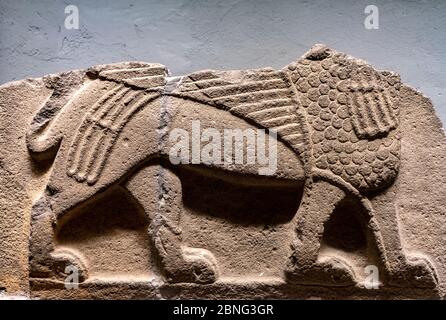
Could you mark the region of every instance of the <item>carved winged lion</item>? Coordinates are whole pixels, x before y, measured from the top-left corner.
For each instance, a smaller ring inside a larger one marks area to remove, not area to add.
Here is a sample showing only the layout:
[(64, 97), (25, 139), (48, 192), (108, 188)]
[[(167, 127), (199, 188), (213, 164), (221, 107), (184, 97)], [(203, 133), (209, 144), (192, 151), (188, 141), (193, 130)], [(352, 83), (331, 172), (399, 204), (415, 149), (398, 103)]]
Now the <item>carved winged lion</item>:
[[(143, 207), (151, 218), (150, 233), (164, 270), (166, 281), (208, 283), (218, 280), (218, 265), (210, 250), (185, 247), (182, 241), (180, 218), (182, 205), (180, 182), (173, 167), (166, 163), (168, 143), (163, 142), (169, 127), (176, 126), (169, 112), (174, 106), (179, 119), (184, 114), (215, 108), (260, 128), (274, 129), (292, 157), (292, 169), (286, 169), (279, 164), (276, 176), (301, 182), (304, 187), (303, 196), (295, 220), (295, 239), (292, 244), (293, 252), (285, 268), (286, 279), (292, 282), (325, 285), (355, 284), (358, 280), (352, 267), (340, 257), (333, 256), (322, 260), (318, 258), (325, 224), (338, 204), (348, 197), (354, 198), (364, 209), (368, 233), (378, 251), (381, 264), (390, 284), (435, 287), (437, 281), (434, 267), (426, 257), (405, 254), (400, 241), (392, 194), (384, 192), (398, 174), (400, 161), (399, 98), (400, 78), (394, 73), (375, 70), (366, 63), (336, 52), (322, 45), (316, 45), (302, 58), (279, 70), (269, 68), (245, 71), (200, 71), (181, 77), (170, 77), (163, 65), (134, 62), (92, 67), (84, 77), (71, 73), (46, 79), (53, 93), (32, 121), (27, 138), (27, 145), (32, 156), (38, 161), (54, 159), (45, 194), (34, 204), (32, 226), (31, 251), (34, 255), (31, 264), (31, 275), (38, 277), (53, 277), (60, 273), (60, 265), (67, 261), (78, 265), (82, 270), (84, 279), (88, 277), (88, 271), (81, 259), (71, 252), (58, 252), (52, 240), (56, 228), (66, 213), (113, 185), (119, 184), (126, 188)], [(134, 181), (144, 181), (148, 187), (161, 187), (162, 205), (147, 196)], [(385, 215), (389, 222), (384, 226), (378, 224), (376, 214)], [(391, 239), (383, 238), (381, 231), (385, 227), (395, 236)], [(156, 164), (141, 168), (148, 160)]]

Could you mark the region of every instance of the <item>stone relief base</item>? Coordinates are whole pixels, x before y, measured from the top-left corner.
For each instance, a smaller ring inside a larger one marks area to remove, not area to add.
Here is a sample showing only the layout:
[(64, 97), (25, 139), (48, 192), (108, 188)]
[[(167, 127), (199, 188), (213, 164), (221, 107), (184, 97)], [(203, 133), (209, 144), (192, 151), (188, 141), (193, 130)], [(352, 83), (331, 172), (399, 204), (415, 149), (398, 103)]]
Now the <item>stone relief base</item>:
[(62, 283), (58, 283), (47, 280), (31, 280), (31, 297), (41, 299), (174, 299), (325, 299), (439, 299), (438, 292), (431, 289), (403, 288), (385, 288), (377, 290), (354, 287), (322, 287), (302, 285), (292, 285), (286, 284), (280, 279), (268, 281), (252, 282), (228, 281), (223, 278), (221, 282), (207, 285), (187, 284), (169, 284), (157, 285), (148, 281), (142, 282), (109, 282), (97, 280), (92, 280), (82, 284), (75, 290), (67, 290)]

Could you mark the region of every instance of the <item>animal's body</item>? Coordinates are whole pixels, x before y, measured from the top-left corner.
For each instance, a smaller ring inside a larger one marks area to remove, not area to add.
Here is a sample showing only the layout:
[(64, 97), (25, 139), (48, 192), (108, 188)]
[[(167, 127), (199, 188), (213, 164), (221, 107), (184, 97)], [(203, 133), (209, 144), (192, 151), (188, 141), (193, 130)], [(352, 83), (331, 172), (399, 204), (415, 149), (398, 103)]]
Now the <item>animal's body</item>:
[[(277, 170), (269, 179), (302, 185), (304, 195), (295, 219), (297, 231), (293, 254), (286, 269), (289, 280), (318, 284), (337, 284), (354, 283), (356, 277), (350, 266), (336, 257), (323, 261), (317, 259), (324, 225), (337, 205), (347, 197), (353, 197), (363, 205), (369, 225), (369, 232), (377, 247), (385, 270), (397, 281), (414, 281), (431, 287), (435, 281), (433, 269), (426, 259), (411, 260), (403, 255), (398, 243), (389, 245), (398, 247), (396, 256), (386, 255), (386, 245), (381, 238), (368, 195), (383, 189), (393, 182), (399, 170), (400, 137), (398, 130), (399, 78), (390, 72), (377, 72), (367, 65), (322, 47), (316, 47), (302, 59), (280, 70), (266, 69), (246, 71), (201, 71), (182, 77), (170, 78), (162, 65), (134, 63), (116, 69), (112, 67), (91, 70), (89, 83), (80, 83), (74, 93), (53, 95), (35, 118), (28, 136), (28, 147), (36, 158), (55, 158), (45, 196), (35, 205), (33, 237), (51, 237), (50, 221), (60, 222), (66, 213), (113, 185), (119, 184), (126, 188), (142, 206), (151, 219), (150, 233), (160, 256), (168, 282), (214, 282), (218, 276), (218, 265), (211, 252), (198, 248), (184, 248), (181, 239), (181, 183), (168, 159), (172, 143), (168, 138), (169, 129), (176, 128), (188, 129), (189, 120), (199, 119), (203, 127), (245, 127), (275, 129), (279, 140)], [(48, 255), (59, 261), (76, 259), (68, 253), (52, 253), (53, 246), (47, 241), (40, 259), (35, 259), (32, 270), (36, 275), (50, 273)], [(257, 175), (258, 166), (224, 164), (210, 166), (223, 172)], [(141, 191), (141, 182), (153, 189), (161, 189), (162, 204)], [(48, 117), (53, 104), (65, 105), (56, 114)], [(388, 259), (401, 260), (398, 266)], [(402, 269), (407, 274), (398, 275)]]

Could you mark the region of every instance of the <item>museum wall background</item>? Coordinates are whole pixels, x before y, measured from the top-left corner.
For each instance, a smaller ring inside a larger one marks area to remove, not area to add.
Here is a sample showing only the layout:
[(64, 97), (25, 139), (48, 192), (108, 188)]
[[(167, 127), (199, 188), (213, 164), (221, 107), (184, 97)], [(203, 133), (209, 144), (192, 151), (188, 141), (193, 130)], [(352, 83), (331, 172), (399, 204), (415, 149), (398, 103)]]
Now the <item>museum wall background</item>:
[[(206, 68), (229, 69), (267, 67), (282, 67), (303, 54), (315, 43), (324, 43), (331, 47), (367, 61), (379, 69), (387, 69), (399, 72), (404, 82), (421, 91), (431, 98), (442, 121), (446, 122), (446, 32), (446, 1), (375, 1), (239, 1), (235, 0), (215, 1), (73, 1), (42, 1), (0, 0), (0, 83), (87, 67), (92, 65), (130, 60), (164, 63), (174, 76)], [(369, 31), (364, 27), (365, 7), (372, 4), (379, 8), (379, 29)], [(67, 5), (76, 5), (79, 9), (79, 30), (69, 30), (64, 27), (65, 14), (64, 10)]]

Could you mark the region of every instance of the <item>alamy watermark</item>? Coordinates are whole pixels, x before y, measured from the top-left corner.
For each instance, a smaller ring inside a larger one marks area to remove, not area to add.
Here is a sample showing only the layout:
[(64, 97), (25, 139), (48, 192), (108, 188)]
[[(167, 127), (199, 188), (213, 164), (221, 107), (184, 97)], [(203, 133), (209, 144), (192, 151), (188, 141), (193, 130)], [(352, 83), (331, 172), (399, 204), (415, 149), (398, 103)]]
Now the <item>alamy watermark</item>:
[(66, 15), (64, 23), (65, 28), (68, 29), (79, 29), (79, 10), (77, 6), (75, 5), (69, 5), (67, 6), (66, 6), (64, 11)]
[(367, 15), (364, 21), (364, 27), (368, 30), (379, 29), (379, 10), (377, 6), (375, 5), (367, 5), (364, 10), (364, 13), (367, 14)]
[(365, 288), (368, 289), (379, 289), (380, 284), (379, 277), (379, 270), (377, 266), (373, 265), (369, 265), (364, 268), (364, 272), (366, 276), (363, 283)]
[(67, 265), (65, 268), (65, 272), (67, 276), (64, 281), (64, 285), (67, 290), (78, 289), (79, 285), (79, 270), (77, 266), (73, 265)]
[(200, 121), (193, 120), (191, 132), (180, 128), (172, 129), (169, 134), (169, 141), (174, 144), (169, 151), (169, 159), (172, 164), (185, 164), (230, 165), (234, 164), (245, 165), (259, 165), (258, 172), (261, 175), (274, 175), (277, 169), (277, 132), (273, 130), (255, 129), (224, 129), (223, 133), (219, 130), (212, 128), (201, 129)]

